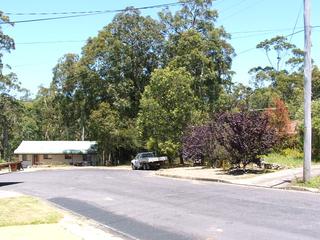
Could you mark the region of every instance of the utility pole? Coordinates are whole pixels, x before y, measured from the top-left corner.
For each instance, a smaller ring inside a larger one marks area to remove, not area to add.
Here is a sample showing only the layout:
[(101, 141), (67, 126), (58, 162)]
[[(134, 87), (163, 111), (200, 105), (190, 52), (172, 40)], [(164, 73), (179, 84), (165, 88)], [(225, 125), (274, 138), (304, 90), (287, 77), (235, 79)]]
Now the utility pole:
[(308, 181), (311, 177), (311, 165), (312, 133), (311, 110), (311, 96), (312, 92), (311, 87), (312, 76), (311, 55), (311, 31), (310, 20), (311, 0), (304, 0), (304, 31), (305, 35), (304, 46), (304, 101), (304, 154), (303, 177), (304, 182)]

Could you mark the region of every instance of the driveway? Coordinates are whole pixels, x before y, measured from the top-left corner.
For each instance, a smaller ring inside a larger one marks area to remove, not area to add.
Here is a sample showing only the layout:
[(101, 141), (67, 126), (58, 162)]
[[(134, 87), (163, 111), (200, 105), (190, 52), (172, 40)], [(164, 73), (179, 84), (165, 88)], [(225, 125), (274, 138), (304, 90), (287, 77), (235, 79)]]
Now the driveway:
[(203, 239), (210, 240), (216, 239), (229, 240), (237, 239), (254, 240), (273, 239), (292, 240), (296, 239), (313, 240), (319, 239), (320, 233), (320, 194), (249, 187), (218, 183), (163, 178), (155, 176), (148, 171), (85, 169), (80, 168), (71, 170), (48, 170), (44, 171), (15, 173), (0, 175), (0, 190), (12, 190), (46, 199), (68, 209), (97, 221), (126, 235), (128, 239), (155, 240)]

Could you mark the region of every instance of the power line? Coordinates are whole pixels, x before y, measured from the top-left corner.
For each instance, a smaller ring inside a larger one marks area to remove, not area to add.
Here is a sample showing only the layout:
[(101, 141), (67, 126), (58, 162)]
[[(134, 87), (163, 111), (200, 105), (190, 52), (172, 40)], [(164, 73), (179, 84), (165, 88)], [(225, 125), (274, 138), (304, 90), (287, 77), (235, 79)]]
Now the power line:
[[(125, 9), (115, 9), (113, 10), (100, 10), (80, 11), (72, 11), (66, 12), (68, 11), (60, 12), (14, 12), (7, 12), (3, 13), (6, 15), (19, 16), (25, 16), (52, 15), (72, 15), (87, 14), (91, 14), (110, 13), (121, 12), (127, 10)], [(141, 10), (153, 8), (166, 7), (178, 5), (183, 4), (179, 2), (173, 2), (171, 3), (161, 4), (148, 6), (142, 7), (136, 7), (133, 9)]]
[[(86, 42), (86, 40), (59, 40), (57, 41), (43, 41), (25, 42), (16, 43), (16, 45), (29, 45), (46, 44), (52, 44), (71, 43)], [(238, 53), (237, 53), (236, 57), (243, 54), (256, 49), (256, 47), (253, 47), (246, 49)], [(256, 30), (240, 32), (234, 32), (237, 33), (241, 33), (254, 32), (273, 31), (272, 29), (267, 29), (269, 30), (260, 30), (254, 31)], [(303, 30), (299, 30), (299, 31), (294, 32), (285, 36), (286, 37), (292, 36), (297, 34), (303, 32)], [(320, 25), (316, 25), (318, 26), (312, 26), (311, 28), (315, 30), (315, 29), (320, 28)], [(252, 35), (250, 36), (246, 36), (249, 37), (254, 36)], [(273, 29), (276, 30), (281, 30), (279, 29)], [(242, 37), (237, 37), (240, 38)], [(235, 39), (237, 39), (236, 37)]]
[[(302, 4), (298, 12), (297, 19), (296, 17), (295, 23), (293, 28), (292, 33), (294, 33), (296, 29), (300, 16), (301, 12), (302, 12), (303, 4)], [(286, 50), (282, 57), (280, 58), (285, 58), (288, 54), (288, 49), (286, 49)], [(293, 36), (294, 35), (291, 35), (289, 41), (290, 45), (293, 37)], [(282, 67), (284, 63), (285, 62), (282, 62), (281, 67), (282, 69)]]
[(248, 0), (242, 0), (242, 1), (232, 5), (226, 8), (219, 11), (219, 13), (227, 12), (228, 10), (233, 9), (238, 6), (242, 4), (244, 2)]
[(240, 13), (249, 9), (253, 7), (263, 1), (264, 0), (259, 0), (255, 1), (254, 3), (252, 3), (244, 8), (243, 8), (238, 11), (237, 11), (230, 15), (221, 19), (220, 21), (222, 22), (228, 19), (229, 19), (234, 16), (239, 14)]
[[(237, 56), (245, 53), (256, 49), (256, 47), (251, 47), (253, 48), (249, 48), (238, 53), (236, 56), (237, 58)], [(284, 36), (284, 37), (288, 37), (298, 34), (305, 31), (304, 30), (304, 29), (297, 31), (290, 34)], [(320, 25), (315, 25), (317, 26), (311, 26), (311, 30), (312, 29), (320, 28)]]
[(273, 34), (276, 32), (264, 32), (266, 33), (253, 34), (241, 36), (235, 37), (231, 37), (231, 40), (242, 39), (261, 36)]
[[(293, 30), (290, 28), (284, 28), (280, 29), (275, 29), (255, 30), (242, 31), (232, 32), (228, 33), (232, 35), (237, 34), (254, 33), (258, 33), (260, 34), (255, 34), (243, 36), (236, 37), (234, 38), (232, 37), (231, 39), (249, 38), (251, 37), (264, 35), (282, 31), (286, 31)], [(58, 40), (54, 41), (40, 41), (24, 42), (20, 42), (14, 43), (17, 45), (28, 45), (47, 44), (51, 44), (76, 43), (85, 42), (88, 40)], [(300, 27), (296, 29), (299, 29), (304, 27)], [(314, 26), (314, 28), (316, 27), (318, 26)]]
[(61, 40), (59, 41), (42, 41), (26, 42), (19, 42), (14, 44), (17, 45), (29, 45), (46, 44), (52, 44), (69, 43), (82, 43), (87, 41), (85, 40)]
[[(283, 31), (288, 31), (293, 29), (291, 28), (279, 28), (277, 29), (272, 29), (256, 30), (251, 30), (243, 31), (231, 32), (228, 34), (237, 34), (252, 33), (263, 33), (268, 32)], [(303, 29), (303, 27), (299, 27), (299, 29)]]
[[(5, 22), (1, 22), (0, 25), (5, 24), (14, 24), (21, 23), (36, 22), (54, 20), (81, 17), (99, 15), (109, 13), (117, 13), (126, 11), (129, 8), (124, 8), (126, 9), (107, 10), (99, 11), (90, 11), (82, 13), (80, 12), (69, 12), (59, 13), (55, 13), (56, 15), (60, 14), (64, 14), (68, 16), (62, 16), (52, 17), (42, 18), (30, 19), (13, 21)], [(160, 4), (141, 7), (134, 7), (130, 9), (138, 10), (142, 10), (158, 8), (162, 8), (179, 5), (183, 4), (185, 3), (177, 2), (173, 2), (175, 3)], [(41, 15), (39, 14), (45, 15), (54, 14), (52, 13), (27, 13), (25, 14)], [(9, 15), (14, 13), (5, 13)], [(24, 13), (19, 13), (22, 14)]]

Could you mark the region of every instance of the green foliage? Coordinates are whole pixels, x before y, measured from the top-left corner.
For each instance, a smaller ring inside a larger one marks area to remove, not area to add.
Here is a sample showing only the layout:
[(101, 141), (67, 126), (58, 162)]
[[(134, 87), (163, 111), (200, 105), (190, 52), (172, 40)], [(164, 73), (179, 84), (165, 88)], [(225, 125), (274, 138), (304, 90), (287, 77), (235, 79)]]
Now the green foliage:
[(316, 188), (320, 189), (320, 176), (319, 176), (311, 178), (309, 181), (308, 181), (304, 183), (302, 180), (298, 180), (295, 182), (293, 182), (293, 185), (297, 185), (303, 187)]
[(315, 100), (320, 99), (320, 71), (318, 67), (316, 66), (314, 66), (312, 73), (312, 99)]
[[(120, 121), (120, 117), (118, 112), (112, 108), (108, 103), (104, 102), (99, 105), (97, 109), (91, 112), (88, 128), (90, 132), (90, 137), (98, 141), (99, 150), (101, 154), (104, 161), (103, 164), (115, 164), (115, 161), (119, 159), (120, 156), (116, 153), (121, 149), (134, 150), (139, 147), (138, 133), (133, 125)], [(128, 129), (127, 126), (131, 126)]]
[[(232, 75), (231, 66), (234, 50), (228, 42), (230, 35), (222, 28), (215, 25), (218, 15), (217, 11), (212, 9), (213, 0), (181, 0), (181, 8), (175, 12), (165, 9), (159, 13), (159, 20), (143, 16), (135, 8), (129, 8), (115, 16), (110, 24), (106, 25), (96, 36), (88, 39), (80, 55), (67, 53), (59, 60), (53, 70), (53, 79), (49, 88), (40, 88), (36, 100), (19, 102), (13, 94), (22, 90), (14, 74), (1, 75), (0, 84), (1, 98), (7, 100), (0, 102), (0, 108), (4, 111), (0, 113), (1, 152), (5, 148), (8, 153), (22, 140), (74, 140), (87, 139), (98, 140), (101, 154), (106, 161), (128, 160), (133, 153), (142, 147), (166, 154), (172, 159), (181, 154), (181, 145), (182, 137), (187, 125), (205, 125), (215, 113), (226, 111), (234, 112), (258, 110), (273, 107), (273, 98), (280, 98), (284, 100), (292, 118), (296, 116), (296, 112), (300, 108), (303, 96), (302, 92), (303, 78), (301, 67), (303, 52), (287, 41), (285, 37), (279, 36), (259, 43), (256, 47), (265, 51), (270, 66), (259, 66), (250, 70), (253, 86), (249, 87), (241, 84), (232, 84), (231, 79)], [(318, 68), (313, 69), (313, 100), (318, 101), (320, 94), (320, 76)], [(13, 40), (0, 31), (0, 48), (9, 51), (14, 48)], [(227, 157), (224, 150), (218, 150), (206, 155), (210, 160)], [(314, 115), (315, 142), (317, 137), (316, 115)], [(4, 21), (9, 21), (1, 12), (0, 17)]]
[(183, 0), (181, 9), (174, 13), (174, 14), (167, 9), (159, 13), (161, 22), (165, 27), (164, 33), (167, 39), (165, 46), (165, 55), (166, 63), (172, 68), (183, 67), (193, 76), (192, 89), (199, 100), (197, 108), (203, 112), (213, 112), (217, 107), (217, 102), (222, 91), (225, 85), (229, 85), (232, 73), (230, 72), (232, 57), (234, 53), (232, 46), (226, 41), (229, 37), (223, 28), (217, 28), (214, 24), (218, 15), (216, 11), (211, 8), (212, 4), (212, 0), (205, 0), (187, 1)]
[[(320, 98), (316, 100), (312, 101), (312, 155), (313, 159), (319, 159), (320, 157)], [(303, 142), (303, 138), (304, 130), (303, 132), (304, 127), (303, 123), (304, 115), (303, 107), (300, 107), (300, 108), (296, 115), (297, 119), (299, 119), (300, 123), (301, 123), (300, 128), (300, 136), (301, 142)]]
[(286, 168), (295, 168), (302, 167), (303, 165), (303, 158), (298, 157), (295, 157), (298, 156), (298, 154), (295, 156), (294, 154), (292, 155), (285, 155), (282, 153), (271, 153), (263, 157), (263, 159), (268, 163), (278, 164), (279, 165)]
[(276, 96), (284, 100), (288, 106), (291, 118), (293, 118), (300, 106), (303, 99), (303, 72), (301, 66), (303, 62), (303, 51), (296, 48), (296, 46), (292, 44), (283, 36), (276, 36), (276, 37), (260, 42), (256, 47), (264, 50), (270, 65), (263, 67), (259, 66), (252, 69), (248, 72), (252, 75), (252, 82), (255, 88), (255, 92), (260, 91), (259, 95), (262, 100), (264, 107), (269, 107), (271, 104), (265, 101), (269, 99), (270, 93), (275, 97)]
[(226, 149), (226, 148), (221, 145), (218, 142), (212, 151), (209, 152), (207, 162), (209, 166), (214, 167), (221, 167), (223, 162), (224, 161), (228, 163), (232, 162), (232, 160), (230, 154)]
[(110, 105), (107, 103), (101, 103), (96, 110), (92, 111), (90, 118), (90, 123), (89, 128), (93, 138), (97, 140), (100, 148), (106, 151), (106, 153), (103, 153), (104, 160), (107, 155), (111, 154), (114, 149), (119, 141), (118, 136), (119, 138), (119, 116), (117, 112), (111, 109)]
[[(9, 52), (15, 48), (14, 40), (9, 36), (3, 33), (1, 26), (0, 27), (0, 72), (2, 76), (3, 63), (2, 60), (3, 55), (3, 51)], [(13, 25), (10, 21), (9, 17), (4, 15), (4, 14), (1, 10), (0, 13), (0, 21), (4, 23), (10, 24), (11, 26)]]
[(303, 157), (303, 152), (300, 151), (296, 149), (287, 148), (283, 150), (282, 149), (281, 154), (284, 155), (286, 157), (290, 157), (298, 159), (302, 159)]
[(182, 0), (181, 8), (174, 12), (166, 9), (159, 13), (160, 19), (156, 20), (148, 16), (142, 16), (137, 9), (129, 8), (115, 16), (110, 24), (106, 25), (96, 36), (88, 39), (80, 55), (68, 53), (59, 59), (53, 70), (53, 79), (49, 88), (40, 88), (35, 100), (22, 103), (21, 118), (18, 125), (22, 131), (16, 134), (16, 144), (21, 140), (76, 140), (87, 139), (98, 140), (101, 154), (105, 161), (117, 162), (119, 160), (128, 160), (133, 153), (142, 147), (141, 141), (149, 149), (162, 152), (173, 159), (181, 152), (181, 136), (187, 124), (197, 124), (206, 122), (213, 111), (222, 107), (221, 95), (230, 85), (231, 76), (230, 67), (234, 50), (227, 41), (229, 36), (224, 29), (215, 27), (217, 12), (212, 9), (212, 0), (202, 0), (188, 1)]
[[(286, 37), (282, 36), (277, 36), (270, 39), (265, 40), (261, 42), (257, 45), (257, 48), (264, 49), (265, 51), (270, 64), (273, 69), (276, 69), (277, 73), (280, 69), (280, 62), (282, 59), (282, 52), (290, 50), (295, 49), (295, 45), (288, 42)], [(273, 50), (276, 54), (276, 58), (277, 60), (276, 66), (275, 68), (275, 64), (273, 64), (270, 58), (269, 53)]]
[[(133, 118), (137, 116), (140, 99), (145, 87), (149, 82), (152, 71), (160, 66), (162, 61), (161, 58), (163, 50), (164, 38), (161, 33), (162, 27), (159, 23), (150, 17), (143, 17), (138, 10), (129, 7), (125, 12), (117, 14), (114, 18), (112, 22), (105, 27), (99, 32), (98, 36), (88, 40), (88, 42), (83, 49), (83, 55), (81, 62), (92, 76), (99, 79), (94, 95), (99, 95), (120, 112), (120, 114), (126, 117)], [(86, 81), (86, 78), (81, 81)]]
[(175, 143), (170, 140), (164, 142), (160, 142), (158, 146), (160, 151), (168, 157), (171, 162), (177, 157), (177, 154), (180, 149), (180, 143)]
[[(175, 155), (180, 147), (181, 139), (183, 132), (185, 128), (191, 120), (192, 113), (195, 109), (195, 104), (196, 100), (191, 89), (192, 78), (188, 72), (181, 68), (173, 70), (169, 68), (159, 69), (154, 71), (150, 83), (146, 88), (141, 100), (141, 109), (138, 116), (138, 125), (144, 139), (150, 139), (148, 146), (156, 145), (156, 147), (162, 152), (171, 152), (175, 151)], [(150, 140), (152, 141), (152, 145), (151, 145)]]
[(40, 131), (41, 139), (46, 140), (63, 140), (65, 136), (63, 132), (65, 130), (60, 126), (63, 126), (62, 114), (58, 104), (54, 101), (56, 100), (57, 93), (54, 88), (47, 88), (41, 87), (38, 92), (36, 99), (32, 102), (32, 112), (34, 116)]

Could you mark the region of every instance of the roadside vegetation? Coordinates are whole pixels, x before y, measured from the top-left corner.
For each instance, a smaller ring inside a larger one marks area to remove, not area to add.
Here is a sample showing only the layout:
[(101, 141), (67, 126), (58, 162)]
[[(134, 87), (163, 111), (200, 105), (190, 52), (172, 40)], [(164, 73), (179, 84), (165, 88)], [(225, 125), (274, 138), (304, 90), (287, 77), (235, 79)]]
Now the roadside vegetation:
[[(301, 104), (303, 100), (303, 51), (294, 45), (284, 36), (278, 36), (258, 42), (256, 48), (264, 53), (269, 64), (248, 69), (251, 79), (250, 85), (233, 82), (232, 61), (236, 51), (230, 43), (230, 34), (222, 27), (215, 25), (219, 14), (214, 8), (213, 0), (180, 0), (181, 5), (175, 12), (168, 8), (160, 10), (158, 18), (142, 15), (140, 11), (130, 7), (114, 16), (113, 20), (99, 31), (96, 36), (89, 38), (83, 47), (81, 54), (67, 53), (59, 59), (53, 69), (53, 77), (49, 87), (40, 87), (35, 98), (31, 99), (27, 90), (22, 88), (15, 73), (3, 74), (0, 67), (0, 157), (8, 161), (12, 158), (13, 151), (22, 140), (97, 140), (101, 166), (128, 163), (138, 151), (152, 151), (160, 155), (167, 155), (172, 165), (178, 158), (180, 166), (187, 162), (212, 166), (220, 166), (225, 161), (230, 168), (245, 168), (251, 164), (260, 167), (262, 158), (268, 162), (291, 167), (300, 166), (300, 156), (285, 153), (285, 151), (302, 153), (303, 119), (303, 110)], [(314, 64), (312, 85), (313, 115), (313, 159), (320, 158), (320, 69)], [(0, 61), (4, 52), (14, 51), (14, 40), (0, 31), (1, 48)], [(0, 11), (0, 17), (3, 22), (10, 23), (9, 18)]]
[(58, 211), (44, 202), (32, 197), (27, 196), (18, 197), (6, 198), (0, 199), (0, 227), (7, 226), (23, 225), (44, 224), (58, 223), (62, 219), (63, 215)]
[(302, 187), (314, 188), (318, 188), (320, 191), (320, 176), (319, 176), (311, 178), (309, 181), (308, 181), (304, 183), (302, 180), (296, 180), (294, 183), (293, 181), (293, 185), (296, 185)]
[(284, 151), (271, 153), (265, 156), (263, 156), (263, 159), (268, 163), (273, 164), (277, 164), (284, 168), (295, 168), (302, 167), (303, 165), (303, 154), (301, 151), (294, 149), (285, 149), (283, 150)]

